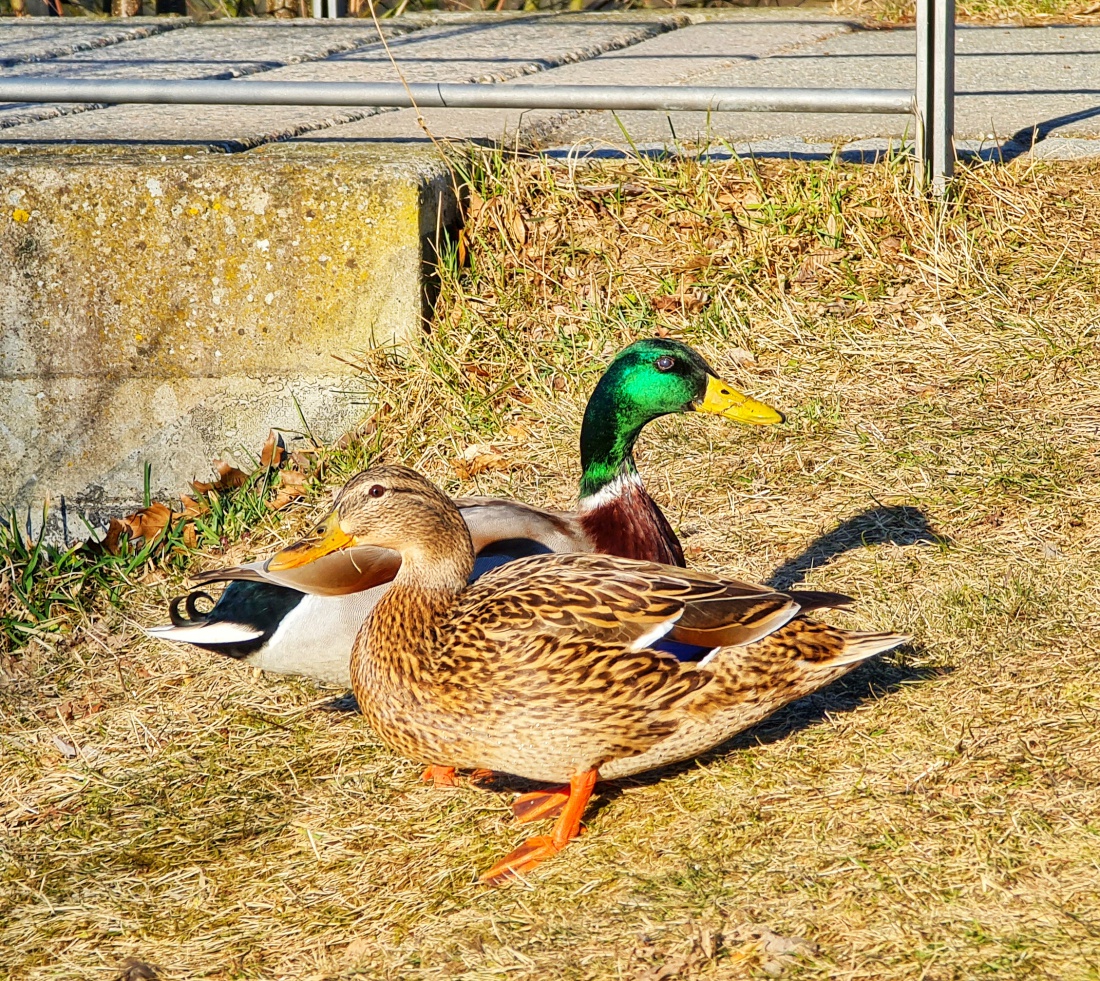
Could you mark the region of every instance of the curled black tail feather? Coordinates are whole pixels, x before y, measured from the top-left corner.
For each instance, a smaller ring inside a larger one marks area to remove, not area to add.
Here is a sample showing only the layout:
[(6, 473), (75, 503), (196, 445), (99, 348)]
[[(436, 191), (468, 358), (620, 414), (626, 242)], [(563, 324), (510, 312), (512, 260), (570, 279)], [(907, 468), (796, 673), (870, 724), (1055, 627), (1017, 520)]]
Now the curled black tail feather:
[[(208, 593), (201, 591), (196, 591), (183, 596), (177, 596), (170, 601), (169, 614), (173, 626), (180, 627), (185, 627), (207, 622), (209, 617), (209, 610), (205, 613), (198, 610), (197, 603), (201, 598), (214, 605), (215, 601)], [(181, 603), (185, 606), (186, 616), (180, 613), (179, 608)]]

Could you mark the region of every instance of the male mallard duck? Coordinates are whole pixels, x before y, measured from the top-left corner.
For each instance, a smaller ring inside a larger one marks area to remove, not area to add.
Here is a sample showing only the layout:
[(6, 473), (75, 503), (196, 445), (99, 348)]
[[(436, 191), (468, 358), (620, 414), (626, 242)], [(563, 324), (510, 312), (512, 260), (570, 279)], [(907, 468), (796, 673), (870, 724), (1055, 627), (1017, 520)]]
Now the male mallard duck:
[[(530, 794), (520, 818), (534, 819), (561, 807), (552, 835), (533, 837), (485, 873), (483, 881), (494, 883), (530, 869), (562, 849), (579, 832), (581, 819), (597, 779), (624, 776), (699, 752), (851, 669), (858, 662), (904, 641), (899, 635), (852, 633), (804, 618), (806, 611), (848, 600), (835, 594), (783, 592), (665, 564), (600, 554), (539, 554), (509, 562), (470, 582), (476, 552), (461, 510), (433, 484), (407, 468), (386, 465), (358, 474), (343, 489), (331, 514), (312, 537), (274, 556), (269, 567), (278, 570), (300, 567), (340, 550), (367, 545), (398, 552), (401, 567), (354, 641), (350, 666), (353, 689), (363, 715), (384, 743), (397, 752), (429, 764), (428, 774), (453, 774), (455, 768), (490, 769), (544, 782), (569, 783), (566, 791)], [(686, 664), (652, 646), (663, 638), (712, 649), (700, 662)]]
[[(580, 440), (582, 475), (576, 512), (549, 511), (502, 499), (467, 498), (456, 501), (470, 530), (477, 554), (474, 576), (503, 562), (536, 552), (601, 552), (683, 566), (681, 545), (659, 506), (647, 495), (633, 458), (634, 443), (646, 424), (666, 414), (694, 411), (718, 414), (747, 425), (781, 423), (783, 415), (726, 385), (696, 352), (678, 341), (656, 338), (633, 343), (616, 357), (592, 393), (583, 418)], [(170, 608), (172, 624), (149, 629), (154, 636), (188, 643), (233, 657), (259, 668), (348, 685), (350, 649), (359, 627), (396, 572), (400, 561), (396, 552), (376, 549), (352, 549), (298, 569), (276, 572), (264, 561), (204, 573), (194, 578), (200, 583), (231, 580), (215, 606), (204, 615), (196, 608), (202, 592), (175, 599)]]

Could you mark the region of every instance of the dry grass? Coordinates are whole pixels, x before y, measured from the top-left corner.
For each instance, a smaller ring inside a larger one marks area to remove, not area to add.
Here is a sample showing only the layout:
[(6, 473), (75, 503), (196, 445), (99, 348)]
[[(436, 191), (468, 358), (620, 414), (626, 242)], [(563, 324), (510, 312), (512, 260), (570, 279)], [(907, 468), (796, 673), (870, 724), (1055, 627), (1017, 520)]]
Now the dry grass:
[[(1053, 24), (1100, 24), (1100, 5), (1093, 0), (956, 0), (957, 22), (962, 23), (991, 24), (1009, 24), (1023, 26), (1047, 26)], [(835, 12), (864, 19), (872, 23), (913, 23), (916, 15), (916, 0), (833, 0), (832, 7)]]
[[(786, 711), (702, 761), (605, 791), (584, 838), (522, 885), (486, 891), (474, 877), (522, 836), (507, 823), (509, 796), (479, 790), (433, 791), (418, 783), (418, 767), (381, 749), (355, 714), (319, 710), (334, 693), (142, 640), (135, 625), (159, 620), (179, 578), (151, 567), (121, 609), (103, 605), (4, 660), (0, 696), (0, 974), (17, 979), (114, 979), (126, 957), (157, 965), (161, 979), (576, 978), (751, 977), (917, 979), (1100, 978), (1098, 701), (1100, 629), (1100, 164), (1044, 165), (964, 172), (958, 201), (940, 212), (913, 205), (901, 168), (688, 162), (567, 171), (488, 158), (475, 180), (484, 203), (469, 228), (470, 269), (447, 268), (434, 334), (404, 359), (363, 354), (365, 399), (388, 403), (359, 443), (326, 459), (317, 484), (332, 484), (377, 455), (419, 467), (454, 491), (496, 493), (567, 507), (578, 477), (576, 437), (583, 402), (612, 350), (659, 327), (686, 338), (735, 383), (789, 411), (786, 427), (749, 432), (702, 417), (665, 419), (646, 433), (639, 463), (698, 566), (849, 591), (862, 601), (848, 623), (913, 633), (913, 646)], [(496, 444), (507, 468), (460, 482), (450, 461), (475, 443)], [(229, 553), (264, 549), (294, 526), (274, 518)], [(764, 926), (778, 936), (810, 939), (783, 958)]]

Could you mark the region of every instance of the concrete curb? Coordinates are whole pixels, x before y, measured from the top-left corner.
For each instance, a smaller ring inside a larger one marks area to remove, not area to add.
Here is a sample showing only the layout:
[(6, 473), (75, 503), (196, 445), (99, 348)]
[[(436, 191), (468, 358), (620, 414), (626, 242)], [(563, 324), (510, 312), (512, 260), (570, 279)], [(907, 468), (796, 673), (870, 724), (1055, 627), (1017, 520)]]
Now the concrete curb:
[(0, 151), (0, 309), (4, 326), (0, 362), (0, 502), (31, 508), (46, 497), (98, 516), (141, 501), (144, 463), (151, 464), (154, 493), (175, 494), (209, 471), (211, 458), (225, 452), (255, 452), (271, 427), (334, 438), (363, 412), (347, 393), (355, 377), (336, 357), (413, 337), (422, 329), (422, 262), (438, 229), (457, 219), (451, 179), (437, 153), (362, 146), (277, 145), (238, 155), (187, 152), (188, 148)]

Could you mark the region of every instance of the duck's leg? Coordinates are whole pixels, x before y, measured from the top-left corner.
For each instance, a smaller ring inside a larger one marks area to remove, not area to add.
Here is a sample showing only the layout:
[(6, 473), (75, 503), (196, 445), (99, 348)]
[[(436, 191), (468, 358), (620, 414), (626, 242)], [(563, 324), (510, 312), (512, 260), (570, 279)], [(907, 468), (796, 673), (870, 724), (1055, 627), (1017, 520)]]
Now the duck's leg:
[(551, 790), (530, 792), (521, 795), (512, 803), (512, 809), (517, 823), (526, 823), (559, 815), (570, 797), (570, 787), (565, 786)]
[(478, 768), (471, 772), (469, 779), (472, 786), (490, 789), (497, 779), (498, 775), (495, 771), (484, 768)]
[(431, 781), (435, 788), (453, 788), (459, 786), (456, 776), (456, 767), (432, 765), (424, 770), (421, 779), (426, 782)]
[(551, 834), (531, 838), (481, 876), (480, 881), (492, 885), (499, 884), (514, 875), (521, 874), (532, 869), (546, 859), (562, 850), (570, 840), (580, 833), (582, 816), (592, 794), (598, 775), (596, 768), (571, 777), (568, 797)]

